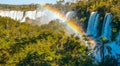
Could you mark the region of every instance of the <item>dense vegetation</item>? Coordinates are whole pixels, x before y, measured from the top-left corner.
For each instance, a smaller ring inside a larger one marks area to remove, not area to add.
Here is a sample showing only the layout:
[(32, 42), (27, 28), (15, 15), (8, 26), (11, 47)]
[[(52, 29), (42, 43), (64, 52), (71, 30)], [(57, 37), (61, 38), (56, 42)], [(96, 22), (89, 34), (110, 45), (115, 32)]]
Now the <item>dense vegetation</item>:
[(6, 17), (0, 17), (0, 53), (0, 65), (11, 66), (62, 66), (60, 65), (67, 66), (78, 66), (76, 65), (82, 66), (80, 65), (85, 66), (89, 64), (92, 66), (92, 60), (90, 56), (88, 56), (88, 54), (90, 51), (79, 38), (73, 35), (69, 36), (66, 35), (63, 29), (57, 21), (57, 20), (51, 22), (47, 25), (37, 26), (32, 26), (28, 24), (18, 22)]
[[(96, 64), (98, 65), (93, 64), (94, 62), (93, 57), (89, 55), (88, 55), (91, 51), (91, 50), (87, 48), (83, 42), (77, 37), (73, 35), (69, 36), (66, 35), (64, 28), (57, 20), (52, 21), (48, 24), (39, 26), (35, 25), (25, 24), (27, 23), (21, 23), (18, 21), (13, 20), (7, 17), (0, 17), (0, 65), (3, 66), (117, 66), (117, 60), (110, 56), (106, 56), (104, 60), (99, 63)], [(65, 7), (67, 12), (68, 11), (72, 9), (75, 9), (77, 13), (77, 18), (79, 23), (83, 23), (86, 28), (87, 22), (91, 12), (96, 11), (98, 11), (99, 12), (101, 17), (100, 16), (101, 23), (103, 19), (106, 12), (107, 13), (112, 13), (113, 15), (113, 20), (112, 22), (113, 32), (115, 36), (120, 28), (119, 26), (120, 24), (120, 1), (118, 0), (90, 0), (88, 1), (81, 1), (77, 3), (66, 3), (65, 5), (59, 4), (61, 3), (52, 5), (62, 11), (63, 11)], [(36, 9), (36, 5), (24, 5), (20, 6), (12, 5), (0, 5), (0, 9), (4, 10), (8, 9), (9, 10), (21, 10), (25, 11), (32, 10)]]
[(34, 4), (26, 5), (12, 5), (4, 4), (0, 4), (0, 10), (10, 10), (23, 11), (31, 11), (36, 9), (37, 7), (38, 6)]
[(58, 20), (54, 20), (52, 21), (48, 24), (39, 26), (35, 25), (33, 26), (25, 23), (21, 23), (17, 21), (11, 19), (7, 17), (0, 17), (0, 54), (0, 65), (3, 66), (102, 66), (111, 65), (115, 66), (117, 63), (116, 59), (109, 57), (109, 56), (105, 58), (105, 62), (109, 62), (107, 61), (111, 62), (104, 65), (101, 61), (98, 65), (93, 64), (94, 61), (92, 56), (88, 55), (91, 51), (88, 47), (86, 47), (84, 43), (79, 38), (79, 37), (73, 35), (69, 36), (67, 36), (63, 29), (65, 28), (61, 25), (63, 24), (58, 23)]

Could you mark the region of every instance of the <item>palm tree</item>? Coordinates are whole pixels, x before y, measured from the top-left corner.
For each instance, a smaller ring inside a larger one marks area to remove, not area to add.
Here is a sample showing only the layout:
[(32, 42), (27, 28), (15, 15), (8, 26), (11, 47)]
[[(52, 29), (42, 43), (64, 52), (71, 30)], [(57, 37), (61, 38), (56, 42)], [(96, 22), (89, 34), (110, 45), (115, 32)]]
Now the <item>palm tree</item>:
[(102, 59), (101, 61), (103, 62), (104, 65), (105, 55), (105, 48), (110, 56), (111, 54), (111, 50), (113, 49), (109, 46), (107, 44), (108, 41), (107, 40), (103, 40), (101, 41), (97, 41), (97, 44), (95, 48), (93, 49), (97, 52), (96, 53), (100, 52), (100, 55)]

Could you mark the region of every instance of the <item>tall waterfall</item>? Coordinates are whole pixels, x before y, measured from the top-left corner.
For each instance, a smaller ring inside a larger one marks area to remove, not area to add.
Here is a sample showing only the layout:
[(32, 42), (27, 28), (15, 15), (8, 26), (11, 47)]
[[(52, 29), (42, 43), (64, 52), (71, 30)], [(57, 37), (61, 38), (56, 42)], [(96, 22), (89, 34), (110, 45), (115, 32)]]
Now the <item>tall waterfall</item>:
[(96, 12), (92, 12), (90, 17), (89, 20), (87, 30), (87, 34), (93, 36), (91, 37), (96, 37), (98, 33), (98, 29), (97, 29), (99, 22), (99, 14)]
[[(96, 12), (92, 12), (88, 22), (87, 33), (89, 35), (93, 35), (91, 36), (96, 38), (96, 39), (100, 40), (99, 37), (105, 37), (106, 39), (111, 41), (111, 42), (106, 43), (105, 45), (104, 43), (104, 54), (105, 56), (109, 54), (109, 52), (107, 48), (107, 47), (111, 47), (111, 54), (113, 57), (114, 55), (116, 59), (118, 56), (116, 55), (120, 54), (120, 45), (119, 47), (120, 43), (120, 30), (118, 33), (117, 37), (113, 39), (115, 39), (115, 41), (112, 41), (111, 40), (112, 32), (111, 21), (112, 23), (112, 14), (111, 13), (107, 13), (104, 18), (102, 26), (97, 24), (99, 24), (99, 14)], [(102, 58), (101, 57), (100, 49), (99, 49), (102, 45), (103, 44), (98, 42), (97, 46), (96, 44), (97, 48), (93, 50), (95, 51), (94, 52), (93, 55), (97, 61), (101, 61)], [(98, 32), (101, 32), (101, 36), (98, 36), (97, 35)], [(97, 29), (97, 27), (101, 27), (102, 29), (102, 31), (99, 30), (101, 29)], [(95, 37), (96, 35), (98, 38)]]
[(105, 15), (105, 17), (103, 22), (102, 31), (102, 35), (100, 36), (104, 36), (107, 40), (111, 40), (111, 32), (112, 34), (111, 26), (112, 18), (112, 14), (108, 13)]

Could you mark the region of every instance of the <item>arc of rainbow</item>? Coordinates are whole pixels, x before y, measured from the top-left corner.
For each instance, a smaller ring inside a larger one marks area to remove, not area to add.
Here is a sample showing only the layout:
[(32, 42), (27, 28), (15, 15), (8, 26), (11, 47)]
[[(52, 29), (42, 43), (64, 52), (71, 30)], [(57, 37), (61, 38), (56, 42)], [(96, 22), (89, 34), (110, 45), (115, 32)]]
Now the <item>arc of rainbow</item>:
[[(57, 16), (61, 19), (67, 23), (67, 25), (68, 25), (76, 32), (80, 35), (85, 35), (85, 33), (80, 25), (78, 25), (75, 21), (71, 20), (68, 20), (60, 11), (55, 8), (48, 5), (49, 6), (39, 6), (42, 7), (53, 13), (53, 14)], [(89, 42), (93, 45), (95, 45), (95, 41), (90, 39), (88, 36)]]

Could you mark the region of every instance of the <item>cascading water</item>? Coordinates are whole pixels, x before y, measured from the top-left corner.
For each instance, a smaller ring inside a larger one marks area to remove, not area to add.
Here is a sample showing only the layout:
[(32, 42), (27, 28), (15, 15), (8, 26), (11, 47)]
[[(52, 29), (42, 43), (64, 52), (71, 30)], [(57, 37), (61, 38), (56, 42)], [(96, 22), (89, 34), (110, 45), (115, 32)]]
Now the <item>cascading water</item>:
[(67, 15), (65, 15), (68, 20), (72, 19), (76, 16), (76, 12), (74, 11), (70, 11), (65, 14)]
[[(38, 20), (40, 24), (43, 23), (41, 24), (45, 23), (43, 24), (50, 22), (48, 21), (55, 19), (59, 18), (46, 10), (40, 11), (35, 11), (37, 10), (33, 11), (28, 11), (24, 13), (23, 11), (6, 11), (0, 10), (0, 16), (7, 17), (11, 17), (12, 19), (19, 20), (23, 22), (25, 21), (26, 17), (27, 17), (34, 20), (34, 19), (38, 19), (41, 18), (41, 20)], [(100, 30), (98, 28), (99, 25), (100, 27), (99, 22), (99, 16), (98, 12), (92, 12), (90, 17), (89, 20), (87, 30), (87, 34), (93, 36), (91, 37), (96, 37), (94, 38), (98, 37), (98, 32), (100, 32)], [(101, 36), (103, 36), (107, 38), (105, 39), (111, 40), (111, 36), (112, 32), (110, 24), (111, 24), (112, 20), (112, 15), (109, 13), (107, 13), (104, 19), (102, 27), (102, 31)], [(117, 41), (114, 41), (108, 44), (108, 47), (109, 45), (112, 49), (112, 55), (116, 56), (115, 55), (117, 54), (115, 53), (120, 54), (120, 49), (119, 51), (120, 47), (117, 45), (116, 44), (120, 43), (120, 32), (119, 32), (117, 37), (116, 40)], [(68, 12), (66, 15), (66, 17), (71, 18), (75, 16), (75, 13), (73, 12)], [(96, 56), (98, 59), (97, 53)], [(46, 22), (47, 20), (48, 22)], [(98, 54), (100, 54), (99, 52)], [(106, 52), (106, 49), (105, 50)]]
[(111, 36), (112, 32), (111, 27), (112, 18), (112, 14), (108, 13), (105, 15), (105, 17), (103, 22), (102, 31), (102, 35), (100, 35), (104, 37), (108, 40), (111, 40)]
[(120, 30), (116, 39), (116, 43), (120, 45)]
[(98, 29), (97, 29), (99, 22), (98, 18), (99, 20), (99, 14), (96, 12), (92, 12), (90, 17), (89, 20), (87, 30), (87, 34), (93, 36), (91, 37), (96, 37), (98, 33)]
[[(115, 41), (111, 41), (113, 42), (108, 43), (108, 46), (110, 46), (112, 50), (111, 50), (113, 57), (114, 55), (117, 60), (120, 54), (120, 32), (119, 30), (117, 37), (116, 36)], [(117, 61), (120, 62), (120, 59)], [(118, 64), (118, 66), (119, 66), (119, 65)]]
[[(9, 17), (15, 20), (19, 20), (20, 22), (25, 22), (26, 21), (26, 18), (29, 18), (31, 22), (28, 23), (33, 23), (34, 22), (34, 23), (38, 24), (39, 26), (40, 24), (48, 24), (51, 20), (53, 20), (53, 19), (57, 19), (58, 17), (52, 14), (51, 12), (49, 12), (49, 11), (44, 9), (42, 11), (41, 10), (27, 11), (25, 13), (24, 11), (9, 11), (9, 10), (8, 11), (6, 10), (5, 12), (4, 10), (0, 10), (0, 16), (3, 16), (3, 17)], [(34, 21), (36, 21), (35, 23)], [(34, 21), (33, 20), (34, 20)], [(32, 21), (33, 21), (33, 22)]]
[[(93, 37), (97, 36), (98, 30), (100, 33), (100, 30), (96, 28), (99, 27), (97, 26), (102, 27), (102, 30), (100, 38), (101, 37), (104, 37), (108, 40), (112, 42), (105, 43), (104, 46), (104, 54), (105, 56), (110, 54), (107, 48), (108, 47), (112, 48), (111, 49), (111, 54), (113, 57), (114, 55), (116, 59), (118, 54), (119, 56), (120, 54), (120, 46), (119, 48), (120, 42), (120, 30), (116, 38), (115, 37), (115, 41), (111, 41), (112, 31), (111, 23), (112, 21), (112, 14), (111, 13), (107, 13), (104, 18), (103, 25), (102, 26), (98, 25), (99, 23), (99, 14), (96, 13), (98, 12), (92, 12), (90, 17), (89, 20), (87, 29), (87, 33), (88, 35), (92, 35), (92, 37)], [(97, 45), (96, 44), (97, 48), (98, 49), (94, 49), (93, 55), (98, 62), (100, 62), (102, 58), (101, 56), (101, 52), (100, 54), (101, 50), (100, 49), (102, 45), (102, 42), (99, 43), (99, 41)], [(96, 39), (100, 40), (99, 37), (99, 35), (97, 39), (96, 37)]]

